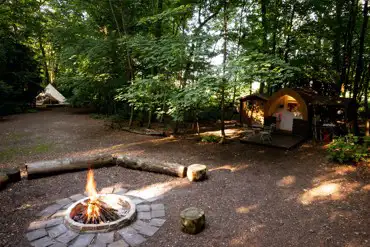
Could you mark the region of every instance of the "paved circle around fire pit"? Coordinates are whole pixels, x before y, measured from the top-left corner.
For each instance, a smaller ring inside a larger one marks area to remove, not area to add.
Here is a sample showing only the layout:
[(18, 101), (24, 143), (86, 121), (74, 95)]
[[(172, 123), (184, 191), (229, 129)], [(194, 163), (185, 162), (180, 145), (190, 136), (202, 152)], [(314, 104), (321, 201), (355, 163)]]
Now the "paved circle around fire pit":
[(104, 191), (104, 193), (112, 193), (120, 195), (124, 195), (128, 197), (136, 204), (137, 216), (136, 220), (130, 225), (114, 231), (103, 233), (79, 233), (72, 230), (64, 223), (65, 214), (68, 208), (75, 202), (87, 196), (79, 194), (66, 198), (57, 201), (43, 210), (38, 215), (40, 219), (30, 223), (26, 237), (30, 241), (32, 246), (37, 247), (68, 247), (66, 246), (77, 247), (91, 246), (98, 247), (120, 247), (137, 246), (144, 242), (150, 237), (154, 235), (165, 222), (165, 205), (158, 202), (162, 197), (156, 197), (148, 199), (144, 199), (137, 196), (132, 196), (136, 193), (131, 193), (122, 188), (116, 189), (107, 189), (112, 191)]

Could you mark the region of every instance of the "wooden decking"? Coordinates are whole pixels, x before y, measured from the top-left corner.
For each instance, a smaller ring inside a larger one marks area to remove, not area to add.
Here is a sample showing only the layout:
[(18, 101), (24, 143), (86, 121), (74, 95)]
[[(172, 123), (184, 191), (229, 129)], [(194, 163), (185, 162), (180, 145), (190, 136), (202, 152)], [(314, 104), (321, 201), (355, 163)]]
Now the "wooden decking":
[(295, 148), (306, 140), (307, 139), (303, 137), (290, 134), (282, 133), (276, 132), (278, 133), (272, 133), (272, 141), (271, 143), (267, 141), (262, 142), (260, 134), (251, 135), (251, 136), (242, 138), (239, 140), (243, 143), (246, 143), (260, 145), (274, 147), (289, 150)]

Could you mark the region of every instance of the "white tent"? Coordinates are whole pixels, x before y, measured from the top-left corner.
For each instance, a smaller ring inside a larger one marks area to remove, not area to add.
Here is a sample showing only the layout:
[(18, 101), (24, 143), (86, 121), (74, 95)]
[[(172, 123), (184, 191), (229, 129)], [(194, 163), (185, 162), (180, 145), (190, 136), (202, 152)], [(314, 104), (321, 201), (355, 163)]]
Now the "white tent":
[(66, 104), (66, 99), (55, 87), (50, 84), (48, 84), (45, 88), (43, 92), (42, 92), (36, 97), (37, 105), (52, 104)]

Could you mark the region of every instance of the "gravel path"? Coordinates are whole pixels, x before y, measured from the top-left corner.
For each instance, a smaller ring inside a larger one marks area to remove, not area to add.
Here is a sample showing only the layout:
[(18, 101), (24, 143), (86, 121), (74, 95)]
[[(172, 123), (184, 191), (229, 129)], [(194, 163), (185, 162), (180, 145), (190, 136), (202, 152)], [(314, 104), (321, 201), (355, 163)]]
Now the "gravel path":
[[(95, 170), (95, 176), (99, 188), (121, 185), (130, 189), (141, 189), (150, 193), (163, 193), (167, 220), (161, 229), (142, 246), (179, 246), (269, 246), (370, 246), (370, 182), (358, 179), (352, 167), (327, 162), (323, 151), (307, 144), (295, 151), (287, 152), (232, 142), (226, 145), (208, 144), (198, 144), (195, 139), (157, 138), (137, 135), (107, 129), (102, 121), (92, 119), (87, 115), (72, 114), (63, 109), (13, 116), (7, 120), (0, 122), (0, 166), (20, 166), (21, 162), (83, 154), (87, 152), (125, 152), (135, 155), (187, 164), (196, 163), (204, 163), (210, 168), (209, 179), (200, 183), (191, 183), (184, 179), (114, 167)], [(0, 191), (0, 246), (30, 246), (24, 236), (27, 225), (35, 219), (37, 213), (55, 200), (84, 192), (86, 172), (76, 172), (34, 180), (23, 180)], [(203, 232), (194, 236), (183, 234), (179, 229), (179, 211), (191, 206), (197, 206), (205, 210), (207, 226)]]

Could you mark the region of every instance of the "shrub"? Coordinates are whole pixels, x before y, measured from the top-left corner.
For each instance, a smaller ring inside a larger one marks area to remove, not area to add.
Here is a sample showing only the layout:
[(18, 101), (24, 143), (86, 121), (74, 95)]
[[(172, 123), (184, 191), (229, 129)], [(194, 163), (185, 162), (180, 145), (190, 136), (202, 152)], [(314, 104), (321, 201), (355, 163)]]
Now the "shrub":
[(202, 137), (201, 142), (212, 143), (216, 143), (220, 141), (221, 139), (221, 137), (220, 136), (212, 135), (206, 135)]
[(362, 145), (359, 138), (360, 137), (350, 134), (345, 136), (334, 139), (331, 144), (329, 144), (327, 151), (331, 160), (338, 161), (341, 163), (350, 162), (354, 162), (352, 161), (358, 162), (362, 160), (366, 160), (368, 156), (368, 151), (367, 140), (364, 141)]

